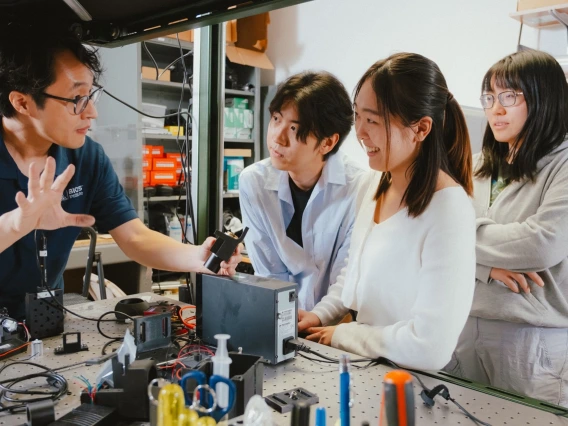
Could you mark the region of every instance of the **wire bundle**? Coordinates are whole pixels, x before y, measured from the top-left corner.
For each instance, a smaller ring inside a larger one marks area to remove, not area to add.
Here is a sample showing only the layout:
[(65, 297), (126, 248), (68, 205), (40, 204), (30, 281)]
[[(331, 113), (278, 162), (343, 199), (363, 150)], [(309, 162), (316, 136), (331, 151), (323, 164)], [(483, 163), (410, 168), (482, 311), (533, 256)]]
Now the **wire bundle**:
[[(68, 389), (68, 384), (66, 379), (55, 371), (37, 363), (22, 361), (16, 361), (5, 365), (0, 368), (0, 377), (7, 368), (17, 365), (26, 365), (36, 367), (42, 369), (43, 371), (12, 379), (7, 380), (0, 383), (0, 411), (6, 411), (15, 412), (24, 411), (29, 403), (50, 399), (55, 401), (65, 395)], [(43, 390), (34, 390), (34, 386), (22, 389), (15, 389), (14, 386), (29, 380), (36, 379), (41, 377), (45, 378), (47, 384), (53, 389)], [(13, 396), (15, 395), (30, 396), (30, 398), (21, 399)], [(5, 402), (13, 403), (7, 405)]]

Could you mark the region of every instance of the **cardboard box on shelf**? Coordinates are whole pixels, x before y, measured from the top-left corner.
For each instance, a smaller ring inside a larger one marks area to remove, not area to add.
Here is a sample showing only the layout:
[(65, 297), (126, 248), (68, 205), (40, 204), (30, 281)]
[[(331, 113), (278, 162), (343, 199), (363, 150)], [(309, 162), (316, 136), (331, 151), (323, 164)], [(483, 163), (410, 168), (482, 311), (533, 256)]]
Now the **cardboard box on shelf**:
[(152, 170), (152, 165), (153, 165), (151, 156), (144, 156), (142, 159), (142, 170), (144, 171), (148, 171)]
[(236, 139), (239, 139), (248, 140), (252, 139), (252, 129), (248, 128), (238, 128), (236, 134)]
[(224, 151), (224, 156), (227, 157), (244, 157), (248, 158), (252, 157), (252, 150), (250, 149), (241, 149), (229, 148), (225, 148)]
[(232, 108), (234, 116), (234, 127), (238, 129), (246, 127), (244, 125), (244, 110), (242, 109), (236, 108)]
[(226, 180), (227, 184), (226, 188), (227, 192), (238, 192), (239, 188), (239, 176), (244, 168), (244, 159), (241, 157), (224, 157), (224, 171), (226, 174)]
[(227, 56), (231, 62), (267, 69), (274, 69), (273, 65), (265, 53), (267, 48), (268, 26), (270, 22), (270, 18), (268, 13), (261, 14), (248, 17), (237, 20), (237, 39), (234, 45), (227, 46), (226, 50)]
[(233, 108), (224, 108), (224, 138), (236, 138), (235, 113)]
[(245, 98), (237, 97), (232, 97), (230, 98), (226, 98), (225, 101), (225, 107), (243, 109), (249, 109), (249, 99)]
[[(226, 41), (228, 44), (226, 48), (227, 56), (231, 62), (266, 69), (274, 69), (273, 65), (265, 53), (267, 48), (268, 26), (270, 19), (268, 12), (240, 19), (226, 22)], [(179, 33), (181, 41), (194, 42), (194, 36), (193, 29)], [(176, 33), (166, 36), (176, 40)]]
[(176, 34), (176, 33), (171, 34), (166, 36), (166, 37), (176, 39), (177, 41), (178, 36), (181, 41), (193, 42), (193, 30), (188, 30), (186, 31), (180, 32)]
[(174, 170), (169, 171), (150, 171), (150, 182), (152, 186), (160, 184), (172, 186), (176, 184), (176, 174)]
[(142, 156), (150, 156), (152, 155), (151, 152), (153, 146), (151, 145), (143, 145), (142, 148)]
[[(183, 137), (185, 132), (185, 127), (183, 126), (165, 126), (164, 128), (170, 132), (173, 136), (176, 136)], [(178, 133), (179, 131), (179, 135)]]
[(150, 171), (143, 171), (142, 174), (143, 186), (149, 186), (150, 182)]
[(238, 108), (233, 108), (234, 115), (235, 119), (234, 121), (235, 133), (235, 138), (240, 139), (251, 139), (252, 135), (253, 119), (252, 111)]
[[(142, 66), (142, 79), (156, 80), (156, 69), (153, 67)], [(169, 70), (158, 69), (159, 81), (167, 81), (167, 82), (171, 81), (171, 71)]]
[(243, 110), (243, 128), (253, 129), (254, 127), (254, 114), (252, 110)]
[(542, 8), (545, 7), (549, 7), (552, 9), (556, 6), (562, 6), (566, 7), (568, 5), (568, 1), (564, 0), (565, 1), (559, 0), (518, 0), (517, 7), (517, 11), (522, 11)]
[(177, 167), (182, 167), (181, 154), (177, 153), (166, 153), (166, 158), (168, 158), (175, 159)]
[[(168, 106), (143, 102), (142, 105), (142, 112), (143, 112), (151, 116), (160, 117), (164, 117)], [(143, 127), (143, 133), (145, 128), (163, 128), (164, 124), (165, 118), (151, 118), (143, 115), (141, 119)]]
[(151, 147), (151, 155), (152, 157), (163, 158), (164, 156), (164, 147), (160, 145), (156, 145)]
[(152, 165), (152, 170), (156, 171), (171, 170), (175, 170), (177, 167), (177, 162), (175, 158), (153, 158)]
[[(226, 21), (226, 42), (235, 42), (237, 39), (237, 20)], [(188, 30), (183, 32), (178, 33), (179, 35), (179, 39), (185, 41), (190, 42), (194, 42), (194, 30)], [(165, 37), (176, 39), (176, 33), (171, 34)]]

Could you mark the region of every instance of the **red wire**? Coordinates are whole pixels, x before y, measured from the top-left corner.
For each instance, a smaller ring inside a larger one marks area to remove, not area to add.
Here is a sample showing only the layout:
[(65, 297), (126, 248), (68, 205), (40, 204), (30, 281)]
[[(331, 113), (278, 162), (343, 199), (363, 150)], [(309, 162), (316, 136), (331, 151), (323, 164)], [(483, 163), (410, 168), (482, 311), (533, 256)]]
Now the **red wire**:
[(29, 345), (31, 343), (29, 342), (26, 343), (20, 346), (9, 351), (5, 352), (1, 354), (0, 353), (0, 358), (4, 357), (9, 354), (13, 352), (23, 348)]
[(183, 325), (190, 329), (194, 329), (195, 328), (195, 324), (191, 324), (185, 321), (195, 320), (194, 319), (196, 318), (195, 315), (184, 318), (182, 317), (182, 313), (184, 310), (191, 309), (195, 309), (195, 306), (191, 305), (187, 305), (179, 309), (179, 316), (181, 321)]
[(24, 323), (17, 323), (20, 325), (25, 329), (26, 333), (27, 342), (29, 342), (31, 338), (31, 335), (27, 327)]

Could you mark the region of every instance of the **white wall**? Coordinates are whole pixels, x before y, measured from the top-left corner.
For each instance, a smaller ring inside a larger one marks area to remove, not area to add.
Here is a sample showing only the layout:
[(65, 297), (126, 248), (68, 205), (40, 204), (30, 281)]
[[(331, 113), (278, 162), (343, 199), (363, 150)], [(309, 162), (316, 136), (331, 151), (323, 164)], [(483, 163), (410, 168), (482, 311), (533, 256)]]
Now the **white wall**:
[[(479, 107), (479, 94), (482, 77), (490, 66), (504, 56), (516, 51), (520, 24), (508, 15), (516, 10), (516, 0), (317, 0), (272, 12), (267, 53), (275, 66), (275, 72), (263, 72), (263, 85), (277, 84), (292, 74), (308, 69), (322, 69), (334, 73), (351, 93), (362, 73), (373, 63), (397, 51), (408, 51), (423, 54), (436, 62), (444, 74), (450, 89), (458, 101), (465, 106)], [(566, 54), (566, 30), (547, 31), (546, 35), (525, 26), (520, 43), (529, 47), (541, 48), (555, 54)], [(366, 163), (366, 156), (358, 149), (354, 149), (356, 140), (352, 134), (346, 145), (347, 151)]]

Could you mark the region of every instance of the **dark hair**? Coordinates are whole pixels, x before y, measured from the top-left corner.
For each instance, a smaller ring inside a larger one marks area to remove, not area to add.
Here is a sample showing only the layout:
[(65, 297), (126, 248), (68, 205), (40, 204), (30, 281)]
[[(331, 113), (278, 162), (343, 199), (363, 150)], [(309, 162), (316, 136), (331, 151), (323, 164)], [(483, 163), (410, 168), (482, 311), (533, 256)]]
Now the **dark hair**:
[[(432, 129), (421, 144), (417, 157), (409, 169), (410, 181), (401, 201), (407, 205), (410, 216), (416, 217), (423, 213), (429, 204), (435, 192), (439, 170), (442, 170), (460, 184), (470, 196), (473, 191), (472, 175), (472, 158), (469, 137), (464, 116), (459, 105), (449, 91), (445, 79), (437, 65), (429, 59), (421, 55), (410, 53), (397, 53), (372, 65), (358, 82), (355, 91), (355, 99), (365, 82), (369, 79), (377, 98), (378, 110), (385, 122), (387, 137), (387, 158), (390, 151), (390, 117), (398, 118), (404, 126), (410, 126), (424, 117), (432, 118)], [(376, 195), (376, 200), (389, 188), (392, 176), (387, 170), (381, 178)]]
[(96, 83), (102, 71), (96, 51), (82, 45), (78, 39), (68, 34), (55, 34), (24, 31), (20, 33), (16, 32), (9, 37), (0, 37), (0, 115), (9, 118), (15, 116), (16, 112), (8, 99), (11, 91), (17, 91), (32, 96), (39, 108), (43, 108), (46, 98), (41, 94), (47, 87), (54, 83), (56, 79), (54, 65), (57, 54), (68, 50), (82, 63), (92, 71)]
[(275, 96), (269, 106), (270, 114), (281, 110), (287, 103), (291, 103), (297, 108), (299, 123), (297, 137), (301, 142), (306, 143), (307, 136), (312, 135), (318, 140), (316, 147), (319, 147), (323, 140), (337, 133), (339, 137), (337, 144), (330, 152), (324, 155), (324, 160), (337, 152), (351, 129), (353, 121), (353, 108), (349, 95), (344, 86), (335, 76), (326, 72), (313, 72), (309, 71), (293, 75), (280, 85)]
[[(562, 68), (552, 56), (543, 52), (531, 50), (525, 50), (506, 56), (491, 67), (484, 76), (482, 84), (482, 91), (493, 91), (493, 85), (522, 92), (527, 105), (527, 118), (514, 143), (515, 151), (509, 168), (511, 180), (533, 179), (536, 172), (538, 161), (553, 150), (564, 141), (568, 132), (568, 85)], [(481, 177), (491, 177), (498, 169), (500, 164), (506, 160), (509, 154), (509, 144), (496, 141), (488, 123), (484, 134), (482, 147), (483, 163), (474, 175)]]

